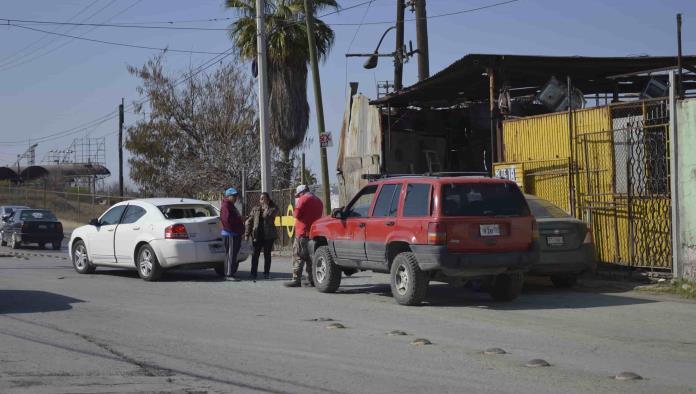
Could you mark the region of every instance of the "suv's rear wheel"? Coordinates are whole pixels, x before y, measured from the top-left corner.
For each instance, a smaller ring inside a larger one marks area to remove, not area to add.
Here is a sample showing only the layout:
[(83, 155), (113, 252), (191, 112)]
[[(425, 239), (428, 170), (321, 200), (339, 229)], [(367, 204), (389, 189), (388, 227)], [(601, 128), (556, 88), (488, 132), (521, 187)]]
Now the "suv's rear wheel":
[(429, 281), (427, 276), (419, 267), (414, 254), (410, 252), (403, 252), (396, 256), (392, 264), (391, 271), (391, 285), (392, 295), (399, 304), (404, 305), (419, 305), (426, 296)]
[(339, 288), (341, 280), (341, 269), (334, 261), (327, 246), (321, 246), (315, 251), (313, 265), (313, 273), (314, 285), (319, 292), (326, 293), (334, 293)]
[(509, 273), (507, 274), (499, 274), (494, 279), (490, 290), (490, 294), (496, 301), (511, 301), (517, 298), (520, 294), (522, 290), (524, 282), (524, 277), (522, 273)]

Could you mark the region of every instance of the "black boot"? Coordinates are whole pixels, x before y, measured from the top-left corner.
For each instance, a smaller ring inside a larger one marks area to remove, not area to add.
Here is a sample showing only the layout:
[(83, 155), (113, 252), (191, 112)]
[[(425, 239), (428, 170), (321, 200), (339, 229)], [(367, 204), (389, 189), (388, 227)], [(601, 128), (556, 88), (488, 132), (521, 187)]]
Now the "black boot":
[(292, 281), (285, 282), (284, 285), (286, 287), (300, 287), (301, 285), (301, 284), (300, 280), (290, 280)]

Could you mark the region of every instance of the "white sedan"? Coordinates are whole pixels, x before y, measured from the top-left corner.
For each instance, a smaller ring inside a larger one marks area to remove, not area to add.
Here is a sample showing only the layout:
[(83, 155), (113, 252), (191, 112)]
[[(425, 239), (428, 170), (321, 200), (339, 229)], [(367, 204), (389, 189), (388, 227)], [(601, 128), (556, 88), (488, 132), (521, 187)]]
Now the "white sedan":
[[(225, 255), (220, 229), (218, 213), (214, 207), (205, 201), (191, 199), (171, 198), (154, 198), (125, 201), (114, 205), (98, 219), (92, 219), (89, 225), (81, 226), (72, 232), (69, 247), (70, 258), (76, 271), (82, 274), (94, 272), (97, 266), (137, 269), (141, 278), (147, 281), (153, 281), (160, 278), (164, 270), (176, 267), (191, 268), (214, 268), (218, 275), (224, 276), (223, 264)], [(248, 257), (250, 246), (244, 241), (237, 261), (243, 261)]]

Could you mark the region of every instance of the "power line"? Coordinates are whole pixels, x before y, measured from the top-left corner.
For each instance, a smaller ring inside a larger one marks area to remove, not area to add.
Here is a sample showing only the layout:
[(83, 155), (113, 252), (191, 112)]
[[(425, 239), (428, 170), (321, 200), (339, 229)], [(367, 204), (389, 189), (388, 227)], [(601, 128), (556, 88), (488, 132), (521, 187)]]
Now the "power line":
[[(61, 44), (35, 56), (9, 65), (3, 65), (1, 71), (3, 71), (21, 66), (21, 65), (29, 63), (35, 60), (48, 55), (70, 44), (74, 40), (67, 40)], [(116, 17), (123, 14), (141, 2), (143, 0), (136, 0), (130, 5), (103, 21), (107, 22)], [(107, 5), (83, 20), (82, 23), (88, 20), (92, 17), (98, 14), (103, 10), (112, 4), (116, 0), (112, 0)], [(95, 29), (97, 27), (92, 27), (79, 36), (83, 37)], [(62, 32), (67, 33), (75, 29), (77, 27), (74, 27)], [(61, 37), (55, 37), (51, 42), (51, 43), (61, 39)]]
[(7, 25), (24, 29), (50, 34), (81, 40), (98, 43), (119, 46), (142, 49), (143, 49), (181, 53), (196, 54), (203, 54), (218, 55), (222, 53), (218, 52), (198, 51), (166, 48), (161, 48), (114, 42), (87, 38), (52, 32), (46, 30), (34, 28), (22, 25), (8, 23)]
[(4, 21), (6, 25), (11, 25), (14, 23), (19, 23), (24, 25), (28, 24), (47, 25), (72, 26), (82, 26), (101, 27), (122, 28), (149, 29), (181, 30), (187, 30), (218, 31), (223, 31), (230, 30), (227, 28), (218, 28), (196, 27), (157, 26), (130, 24), (117, 24), (95, 23), (82, 23), (68, 22), (48, 21), (32, 20), (12, 19), (0, 18), (0, 21)]

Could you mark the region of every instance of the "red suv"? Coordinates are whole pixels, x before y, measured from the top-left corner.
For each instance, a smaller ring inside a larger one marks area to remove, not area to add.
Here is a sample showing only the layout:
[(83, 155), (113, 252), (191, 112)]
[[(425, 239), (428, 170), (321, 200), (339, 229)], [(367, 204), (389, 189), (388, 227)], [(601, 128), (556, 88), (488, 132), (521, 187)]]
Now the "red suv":
[(521, 292), (524, 272), (539, 259), (538, 234), (536, 222), (529, 209), (522, 193), (515, 183), (507, 180), (478, 177), (403, 176), (379, 179), (366, 185), (345, 208), (336, 208), (330, 217), (324, 217), (313, 224), (310, 233), (310, 250), (313, 254), (313, 275), (316, 288), (321, 292), (334, 293), (340, 285), (342, 270), (369, 270), (390, 274), (392, 294), (398, 303), (405, 305), (417, 305), (424, 299), (430, 279), (457, 284), (470, 280), (482, 280), (494, 299), (506, 301), (515, 299)]

